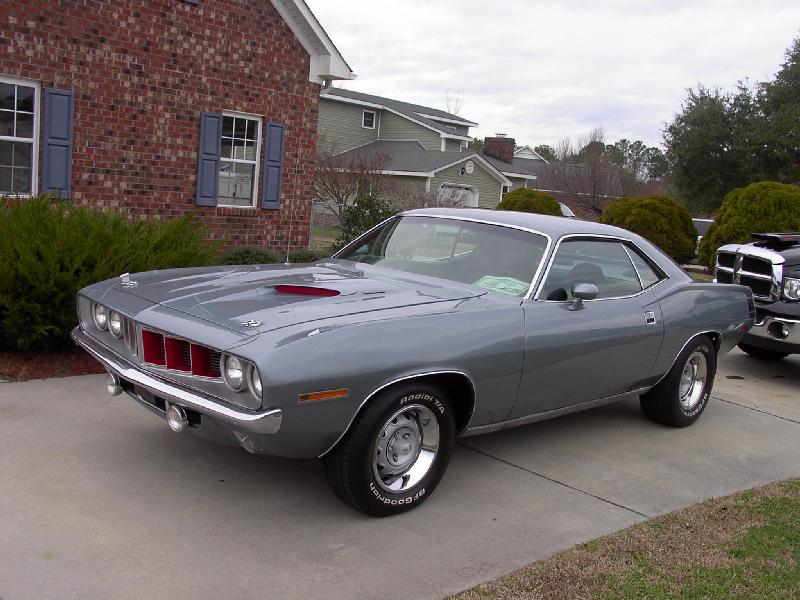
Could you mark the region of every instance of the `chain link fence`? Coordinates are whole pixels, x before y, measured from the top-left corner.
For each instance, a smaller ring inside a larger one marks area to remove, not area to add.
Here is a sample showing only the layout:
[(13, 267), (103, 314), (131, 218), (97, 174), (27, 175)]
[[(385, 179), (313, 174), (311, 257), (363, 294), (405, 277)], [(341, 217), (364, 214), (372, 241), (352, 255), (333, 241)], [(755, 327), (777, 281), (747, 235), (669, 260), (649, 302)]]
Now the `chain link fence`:
[(341, 226), (337, 215), (332, 210), (331, 206), (324, 202), (315, 202), (312, 202), (311, 218), (310, 237), (309, 245), (310, 249), (323, 249), (328, 248), (334, 245), (341, 232)]

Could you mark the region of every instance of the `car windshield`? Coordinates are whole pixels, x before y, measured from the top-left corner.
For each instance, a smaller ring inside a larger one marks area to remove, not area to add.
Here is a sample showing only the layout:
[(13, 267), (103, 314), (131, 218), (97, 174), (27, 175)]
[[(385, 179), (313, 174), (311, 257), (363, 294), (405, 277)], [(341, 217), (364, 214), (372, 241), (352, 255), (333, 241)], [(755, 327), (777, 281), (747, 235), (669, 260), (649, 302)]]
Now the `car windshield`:
[(471, 284), (493, 291), (516, 296), (525, 296), (547, 247), (547, 239), (542, 235), (497, 225), (452, 219), (415, 216), (405, 216), (393, 219), (342, 250), (336, 258), (378, 265), (403, 271)]

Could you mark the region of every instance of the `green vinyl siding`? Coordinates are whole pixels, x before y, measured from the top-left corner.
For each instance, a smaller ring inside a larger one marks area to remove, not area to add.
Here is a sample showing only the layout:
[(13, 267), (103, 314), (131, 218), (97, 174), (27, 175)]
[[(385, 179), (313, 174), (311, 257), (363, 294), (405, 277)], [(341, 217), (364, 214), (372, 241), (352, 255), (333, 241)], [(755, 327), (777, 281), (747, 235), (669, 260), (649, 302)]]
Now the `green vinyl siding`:
[(326, 153), (337, 154), (361, 146), (378, 139), (381, 113), (380, 109), (375, 109), (375, 129), (362, 128), (362, 118), (365, 108), (357, 105), (323, 99), (319, 103), (318, 143), (320, 150)]
[(382, 115), (380, 131), (380, 139), (387, 140), (418, 140), (427, 150), (436, 151), (441, 151), (441, 137), (439, 133), (430, 129), (426, 128), (393, 113), (385, 112)]
[(466, 126), (456, 125), (455, 124), (436, 121), (439, 125), (446, 129), (450, 132), (454, 134), (468, 136), (469, 134), (469, 127)]
[(444, 183), (474, 187), (479, 192), (478, 203), (480, 208), (495, 208), (500, 201), (501, 191), (501, 183), (486, 170), (482, 163), (474, 160), (474, 170), (472, 174), (461, 175), (461, 170), (467, 162), (465, 161), (457, 164), (436, 173), (431, 184), (431, 193), (435, 199), (440, 186)]
[(446, 144), (445, 151), (459, 151), (461, 146), (461, 141), (459, 140), (451, 139), (446, 139)]

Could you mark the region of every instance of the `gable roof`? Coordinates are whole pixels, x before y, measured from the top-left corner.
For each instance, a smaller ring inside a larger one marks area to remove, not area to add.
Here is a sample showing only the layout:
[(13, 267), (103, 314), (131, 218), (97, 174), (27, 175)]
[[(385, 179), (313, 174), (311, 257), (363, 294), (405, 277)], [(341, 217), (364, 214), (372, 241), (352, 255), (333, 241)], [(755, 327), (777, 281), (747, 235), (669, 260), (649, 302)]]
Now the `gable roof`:
[(514, 157), (511, 163), (507, 162), (484, 153), (482, 157), (507, 176), (520, 178), (535, 179), (542, 175), (549, 163), (543, 160), (534, 160)]
[(271, 0), (272, 4), (310, 56), (310, 66), (309, 81), (323, 85), (334, 80), (350, 80), (356, 77), (352, 70), (332, 41), (325, 30), (311, 11), (304, 0)]
[(336, 155), (336, 159), (346, 163), (353, 160), (360, 160), (383, 156), (386, 161), (383, 167), (383, 172), (387, 174), (426, 177), (432, 177), (437, 172), (460, 163), (470, 160), (481, 164), (490, 175), (506, 186), (511, 183), (506, 177), (482, 156), (472, 151), (461, 152), (457, 151), (428, 151), (417, 141), (378, 140)]
[(513, 157), (518, 158), (532, 160), (539, 160), (543, 161), (547, 163), (548, 161), (532, 148), (528, 144), (516, 150)]
[[(387, 98), (340, 88), (330, 88), (322, 92), (322, 98), (361, 105), (373, 108), (380, 108), (392, 112), (437, 132), (443, 137), (469, 141), (471, 137), (459, 134), (448, 128), (445, 123), (468, 127), (477, 126), (477, 124), (450, 113), (429, 107), (404, 102)], [(439, 122), (433, 119), (441, 119), (445, 122)]]

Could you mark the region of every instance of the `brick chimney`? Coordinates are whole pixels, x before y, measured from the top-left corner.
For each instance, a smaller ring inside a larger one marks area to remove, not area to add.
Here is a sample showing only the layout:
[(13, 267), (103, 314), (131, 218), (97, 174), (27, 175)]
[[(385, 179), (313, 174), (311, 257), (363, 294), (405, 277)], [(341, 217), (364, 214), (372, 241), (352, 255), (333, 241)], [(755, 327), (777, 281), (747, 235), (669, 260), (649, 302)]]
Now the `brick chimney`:
[(515, 139), (507, 137), (503, 134), (495, 134), (495, 137), (486, 137), (484, 140), (483, 153), (508, 163), (512, 163), (515, 150)]

